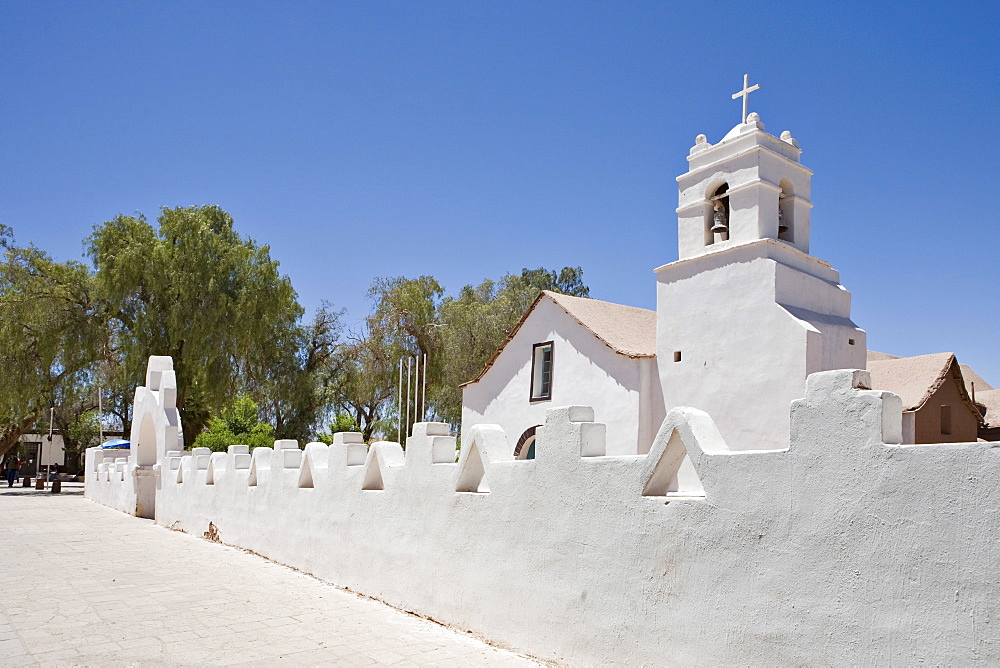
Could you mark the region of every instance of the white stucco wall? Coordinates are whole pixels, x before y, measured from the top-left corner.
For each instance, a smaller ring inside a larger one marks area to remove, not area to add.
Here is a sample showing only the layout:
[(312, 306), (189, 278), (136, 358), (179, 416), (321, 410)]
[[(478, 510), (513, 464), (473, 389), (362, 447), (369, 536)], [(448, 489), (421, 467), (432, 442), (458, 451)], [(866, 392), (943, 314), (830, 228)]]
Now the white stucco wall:
[(85, 460), (85, 497), (135, 516), (153, 519), (155, 513), (157, 484), (157, 468), (169, 453), (181, 451), (182, 446), (181, 425), (176, 403), (176, 378), (171, 358), (167, 356), (151, 356), (148, 360), (145, 385), (136, 388), (133, 401), (133, 418), (130, 435), (131, 448), (127, 451), (103, 450), (99, 447), (87, 449)]
[[(788, 404), (800, 395), (802, 385), (808, 373), (838, 368), (865, 368), (866, 334), (850, 321), (850, 294), (837, 282), (838, 274), (822, 262), (779, 241), (762, 240), (658, 268), (657, 345), (661, 385), (666, 407), (691, 406), (711, 414), (731, 448), (739, 450), (765, 449), (786, 446), (789, 438)], [(681, 362), (674, 362), (674, 353), (680, 351)]]
[[(1000, 555), (993, 547), (1000, 514), (994, 479), (1000, 475), (999, 444), (901, 446), (901, 401), (890, 393), (857, 389), (871, 384), (866, 371), (816, 373), (791, 411), (791, 449), (766, 452), (731, 452), (708, 415), (689, 407), (670, 412), (648, 456), (601, 457), (605, 428), (587, 407), (550, 409), (532, 461), (510, 461), (510, 442), (499, 428), (482, 425), (468, 431), (458, 465), (445, 425), (421, 423), (404, 451), (394, 442), (365, 446), (341, 435), (332, 447), (311, 443), (303, 451), (284, 441), (273, 449), (167, 457), (157, 498), (157, 522), (200, 535), (211, 527), (221, 539), (389, 603), (482, 634), (492, 641), (537, 655), (577, 664), (961, 664), (1000, 662), (1000, 627), (991, 623), (1000, 611), (995, 574)], [(662, 486), (687, 454), (706, 489), (702, 498), (663, 497)]]
[[(512, 451), (519, 437), (527, 428), (544, 423), (545, 411), (555, 405), (595, 405), (598, 420), (607, 423), (610, 435), (607, 447), (609, 454), (634, 454), (647, 451), (657, 428), (663, 417), (662, 403), (658, 401), (658, 377), (652, 373), (652, 358), (630, 358), (615, 352), (550, 299), (543, 297), (481, 379), (463, 388), (462, 438), (477, 424), (498, 424), (510, 435)], [(553, 341), (552, 399), (544, 401), (530, 401), (533, 344)]]
[(54, 433), (51, 442), (47, 440), (49, 434), (45, 433), (23, 434), (18, 441), (25, 446), (33, 446), (36, 448), (41, 447), (41, 466), (65, 465), (65, 456), (63, 436), (59, 433)]

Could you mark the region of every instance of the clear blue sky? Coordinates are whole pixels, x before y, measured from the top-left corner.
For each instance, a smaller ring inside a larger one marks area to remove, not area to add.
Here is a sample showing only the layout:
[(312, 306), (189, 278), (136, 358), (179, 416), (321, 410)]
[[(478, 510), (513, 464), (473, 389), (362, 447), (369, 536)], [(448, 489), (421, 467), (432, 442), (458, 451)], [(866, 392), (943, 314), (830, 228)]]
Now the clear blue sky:
[(676, 259), (676, 182), (697, 133), (717, 142), (739, 119), (739, 102), (730, 99), (746, 72), (761, 86), (750, 102), (774, 135), (790, 129), (804, 150), (803, 163), (813, 169), (812, 253), (834, 264), (854, 298), (854, 320), (869, 333), (869, 348), (904, 355), (950, 350), (1000, 386), (1000, 225), (997, 214), (1000, 7), (994, 2), (817, 3), (407, 2), (6, 2), (0, 11), (0, 161), (0, 221), (60, 259), (81, 258), (81, 241), (94, 225), (121, 213), (141, 212), (155, 220), (159, 207), (216, 203), (232, 213), (241, 232), (269, 245), (310, 311), (325, 298), (360, 319), (367, 310), (366, 289), (374, 276), (433, 274), (450, 290), (525, 267), (581, 265), (595, 298), (654, 308), (654, 267)]

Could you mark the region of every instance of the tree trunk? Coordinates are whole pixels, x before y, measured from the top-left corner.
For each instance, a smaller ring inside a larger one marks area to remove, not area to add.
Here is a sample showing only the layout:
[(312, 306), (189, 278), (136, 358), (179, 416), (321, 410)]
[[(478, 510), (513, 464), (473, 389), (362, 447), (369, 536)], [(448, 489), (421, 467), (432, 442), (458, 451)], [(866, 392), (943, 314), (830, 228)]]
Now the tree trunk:
[(6, 456), (9, 451), (16, 447), (21, 437), (25, 432), (38, 418), (39, 411), (36, 412), (22, 419), (19, 423), (9, 424), (0, 432), (0, 462)]

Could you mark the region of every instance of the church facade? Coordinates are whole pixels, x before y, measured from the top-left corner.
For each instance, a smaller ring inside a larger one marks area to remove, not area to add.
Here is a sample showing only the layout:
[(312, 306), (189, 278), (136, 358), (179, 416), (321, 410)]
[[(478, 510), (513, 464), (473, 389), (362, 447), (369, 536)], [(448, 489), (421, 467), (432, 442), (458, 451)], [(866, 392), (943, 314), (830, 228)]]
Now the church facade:
[[(636, 319), (625, 328), (649, 327), (654, 340), (655, 377), (607, 386), (606, 364), (589, 352), (595, 332), (588, 326), (568, 330), (559, 345), (563, 352), (549, 357), (549, 373), (571, 389), (557, 402), (592, 405), (600, 419), (608, 423), (609, 443), (623, 444), (608, 454), (644, 454), (657, 427), (647, 425), (679, 405), (700, 409), (711, 415), (729, 446), (735, 450), (785, 449), (789, 441), (789, 405), (802, 396), (806, 376), (817, 371), (866, 367), (866, 334), (850, 320), (851, 297), (831, 265), (809, 254), (811, 172), (800, 163), (801, 148), (788, 131), (777, 137), (768, 133), (757, 115), (752, 113), (714, 145), (700, 134), (688, 155), (689, 170), (678, 178), (678, 260), (656, 269), (657, 307), (653, 320)], [(518, 434), (540, 420), (537, 398), (527, 389), (537, 351), (566, 316), (560, 309), (533, 308), (501, 349), (479, 377), (464, 387), (463, 432), (475, 424), (492, 423)], [(632, 404), (646, 407), (622, 409), (618, 394), (633, 393)], [(631, 308), (603, 303), (606, 311)], [(549, 294), (548, 300), (573, 300)]]

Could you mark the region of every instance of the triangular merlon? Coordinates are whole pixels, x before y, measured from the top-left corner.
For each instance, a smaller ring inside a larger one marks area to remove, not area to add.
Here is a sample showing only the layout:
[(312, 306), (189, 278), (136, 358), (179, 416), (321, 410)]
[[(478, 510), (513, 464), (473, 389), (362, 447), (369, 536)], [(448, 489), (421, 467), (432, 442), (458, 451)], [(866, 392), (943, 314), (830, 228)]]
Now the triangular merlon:
[(277, 462), (280, 466), (280, 459), (276, 459), (274, 449), (270, 447), (257, 447), (252, 450), (251, 455), (251, 460), (247, 482), (248, 486), (257, 486), (266, 480), (268, 475), (267, 471)]
[(214, 453), (210, 456), (206, 476), (206, 484), (210, 485), (214, 485), (219, 474), (224, 472), (227, 455), (226, 453)]
[(397, 443), (385, 441), (380, 441), (372, 444), (367, 455), (362, 490), (384, 490), (385, 481), (384, 473), (386, 468), (403, 466), (405, 462), (405, 454), (401, 446)]
[(455, 492), (476, 492), (484, 494), (490, 491), (489, 482), (486, 478), (486, 463), (480, 450), (479, 441), (472, 440), (467, 447), (462, 446), (462, 452), (458, 459), (458, 472), (455, 478)]
[[(499, 425), (491, 424), (480, 424), (472, 427), (467, 436), (462, 438), (470, 444), (475, 443), (486, 461), (491, 462), (510, 461), (514, 460), (513, 450), (508, 443), (506, 433)], [(463, 441), (463, 453), (466, 445)], [(463, 461), (460, 454), (459, 462)]]
[(314, 480), (312, 470), (311, 458), (308, 452), (303, 456), (298, 481), (298, 488), (314, 488)]
[[(671, 410), (664, 420), (651, 447), (642, 470), (641, 479), (643, 487), (642, 496), (666, 496), (669, 492), (703, 497), (705, 491), (702, 481), (704, 455), (730, 454), (731, 452), (711, 417), (703, 411), (687, 407), (679, 407)], [(684, 466), (685, 476), (679, 481), (678, 474)], [(685, 465), (685, 461), (690, 461), (690, 466)]]

